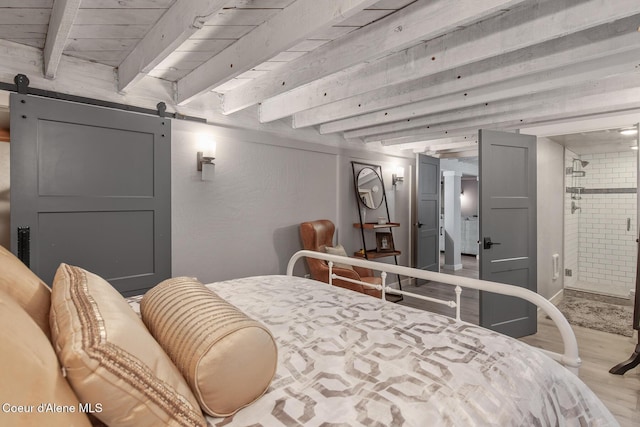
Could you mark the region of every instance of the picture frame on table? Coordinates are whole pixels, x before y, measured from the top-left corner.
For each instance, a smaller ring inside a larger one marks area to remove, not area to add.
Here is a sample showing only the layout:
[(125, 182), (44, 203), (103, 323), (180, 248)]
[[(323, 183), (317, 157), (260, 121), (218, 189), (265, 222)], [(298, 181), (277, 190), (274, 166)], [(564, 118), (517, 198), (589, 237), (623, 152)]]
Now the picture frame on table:
[(393, 237), (391, 232), (376, 232), (376, 251), (384, 253), (385, 252), (394, 252), (395, 250), (393, 241)]

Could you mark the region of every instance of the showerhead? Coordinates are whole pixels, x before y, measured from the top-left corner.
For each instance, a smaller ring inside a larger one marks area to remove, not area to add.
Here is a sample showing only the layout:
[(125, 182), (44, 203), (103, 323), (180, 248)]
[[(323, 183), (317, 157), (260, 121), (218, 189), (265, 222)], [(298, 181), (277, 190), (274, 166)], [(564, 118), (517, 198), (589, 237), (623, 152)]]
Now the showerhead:
[(583, 168), (587, 166), (589, 163), (588, 161), (584, 161), (576, 158), (573, 158), (574, 163), (575, 162), (579, 162)]

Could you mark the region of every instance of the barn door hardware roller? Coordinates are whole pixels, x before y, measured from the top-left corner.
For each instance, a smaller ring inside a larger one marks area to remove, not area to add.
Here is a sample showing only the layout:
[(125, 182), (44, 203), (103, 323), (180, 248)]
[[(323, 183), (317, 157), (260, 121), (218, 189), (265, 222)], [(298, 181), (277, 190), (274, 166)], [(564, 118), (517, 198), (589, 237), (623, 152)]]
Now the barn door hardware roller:
[(30, 82), (27, 76), (23, 74), (18, 74), (14, 77), (14, 81), (16, 85), (16, 89), (17, 93), (22, 94), (27, 94), (28, 92), (28, 87)]

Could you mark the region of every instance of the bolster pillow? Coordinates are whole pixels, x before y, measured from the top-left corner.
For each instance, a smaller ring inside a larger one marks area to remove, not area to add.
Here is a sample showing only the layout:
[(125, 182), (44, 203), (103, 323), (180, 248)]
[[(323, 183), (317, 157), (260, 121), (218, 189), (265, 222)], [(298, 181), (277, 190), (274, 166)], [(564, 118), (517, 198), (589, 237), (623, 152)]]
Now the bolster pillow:
[(247, 316), (193, 278), (181, 277), (163, 281), (145, 294), (140, 303), (141, 316), (150, 331), (176, 365), (186, 380), (203, 410), (210, 415), (218, 417), (229, 416), (258, 399), (267, 389), (275, 374), (277, 362), (277, 348), (271, 333), (263, 325)]

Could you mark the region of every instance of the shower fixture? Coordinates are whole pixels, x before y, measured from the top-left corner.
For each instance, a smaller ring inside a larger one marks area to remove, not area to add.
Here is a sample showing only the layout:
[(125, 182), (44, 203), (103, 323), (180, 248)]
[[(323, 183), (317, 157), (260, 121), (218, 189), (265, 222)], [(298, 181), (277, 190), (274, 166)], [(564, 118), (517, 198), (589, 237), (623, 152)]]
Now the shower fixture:
[(579, 162), (582, 168), (586, 167), (589, 163), (589, 161), (586, 161), (574, 158), (573, 161), (575, 162)]
[[(565, 174), (571, 177), (570, 182), (570, 187), (569, 184), (566, 188), (566, 191), (571, 194), (571, 199), (576, 200), (581, 200), (581, 193), (586, 189), (578, 185), (581, 180), (575, 178), (585, 177), (586, 173), (582, 168), (586, 167), (590, 163), (587, 161), (585, 161), (578, 158), (572, 158), (571, 167), (565, 167)], [(572, 202), (571, 209), (571, 214), (575, 213), (575, 211), (581, 208), (574, 203), (576, 202)]]
[(582, 191), (584, 191), (584, 187), (568, 187), (569, 192), (570, 190), (571, 195), (571, 199), (576, 200), (580, 200), (582, 199), (581, 194)]
[(575, 202), (572, 202), (571, 205), (571, 213), (574, 214), (577, 210), (581, 210), (582, 209), (578, 206), (577, 206)]
[(586, 167), (589, 163), (590, 162), (586, 161), (576, 158), (572, 158), (572, 166), (567, 168), (566, 169), (566, 173), (567, 175), (571, 175), (575, 177), (584, 177), (585, 175), (585, 171), (581, 170), (579, 170), (580, 166), (582, 168)]

